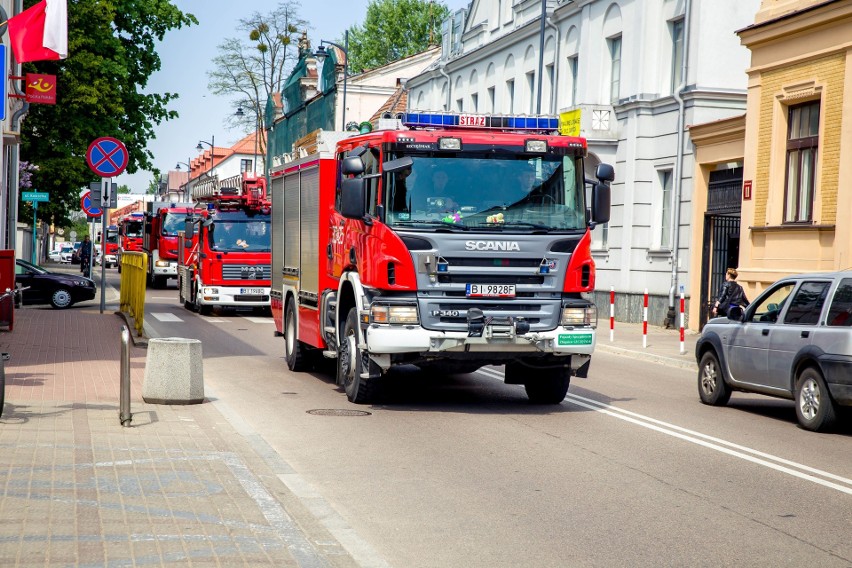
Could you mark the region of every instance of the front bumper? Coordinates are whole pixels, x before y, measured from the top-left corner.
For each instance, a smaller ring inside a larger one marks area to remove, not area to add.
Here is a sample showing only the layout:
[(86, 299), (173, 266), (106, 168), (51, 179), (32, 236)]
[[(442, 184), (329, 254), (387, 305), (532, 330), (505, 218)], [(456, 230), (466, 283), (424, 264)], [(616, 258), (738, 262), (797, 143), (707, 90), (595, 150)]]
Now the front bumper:
[(588, 327), (572, 328), (558, 327), (554, 330), (530, 332), (523, 334), (516, 334), (511, 328), (495, 326), (486, 326), (481, 337), (469, 337), (466, 332), (448, 332), (428, 330), (416, 325), (402, 325), (396, 326), (372, 324), (366, 329), (367, 350), (371, 354), (419, 354), (423, 356), (458, 353), (474, 354), (470, 358), (475, 358), (477, 354), (499, 354), (504, 355), (545, 354), (568, 356), (575, 354), (591, 355), (594, 350), (596, 342), (596, 331)]
[(266, 307), (270, 306), (270, 287), (257, 287), (203, 286), (198, 290), (197, 303), (204, 306), (243, 307)]

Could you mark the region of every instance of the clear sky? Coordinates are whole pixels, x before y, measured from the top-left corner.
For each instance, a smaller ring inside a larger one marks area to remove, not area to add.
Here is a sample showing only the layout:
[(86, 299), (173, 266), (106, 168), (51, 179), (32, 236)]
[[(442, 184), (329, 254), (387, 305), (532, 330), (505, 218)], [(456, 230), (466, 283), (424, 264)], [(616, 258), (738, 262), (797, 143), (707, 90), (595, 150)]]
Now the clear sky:
[[(163, 67), (150, 78), (146, 92), (176, 92), (181, 96), (170, 104), (170, 108), (178, 112), (179, 118), (155, 126), (156, 139), (149, 141), (148, 148), (154, 155), (153, 164), (164, 173), (175, 168), (177, 161), (186, 162), (198, 154), (196, 147), (200, 139), (210, 142), (213, 136), (217, 146), (231, 146), (248, 133), (233, 129), (229, 131), (224, 120), (237, 109), (231, 100), (208, 92), (207, 73), (217, 52), (216, 48), (225, 38), (238, 37), (233, 24), (239, 19), (255, 12), (268, 13), (279, 3), (275, 0), (171, 0), (182, 11), (194, 14), (199, 21), (199, 25), (168, 32), (158, 50)], [(336, 41), (350, 25), (363, 23), (369, 0), (315, 0), (301, 3), (300, 16), (309, 22), (308, 36), (315, 47), (321, 40)], [(124, 173), (113, 180), (120, 185), (128, 185), (135, 194), (144, 192), (153, 176), (149, 171), (140, 171), (133, 175)], [(453, 11), (467, 6), (471, 0), (442, 0)]]

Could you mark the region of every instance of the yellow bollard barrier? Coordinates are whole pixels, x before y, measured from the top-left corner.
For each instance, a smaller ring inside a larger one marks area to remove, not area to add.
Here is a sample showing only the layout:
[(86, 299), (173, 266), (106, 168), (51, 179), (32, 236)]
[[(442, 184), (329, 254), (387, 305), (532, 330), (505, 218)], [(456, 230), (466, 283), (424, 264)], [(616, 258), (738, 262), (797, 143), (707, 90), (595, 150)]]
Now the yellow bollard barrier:
[(134, 318), (137, 335), (141, 337), (143, 333), (148, 254), (141, 252), (122, 252), (121, 259), (120, 306), (120, 310), (127, 313)]

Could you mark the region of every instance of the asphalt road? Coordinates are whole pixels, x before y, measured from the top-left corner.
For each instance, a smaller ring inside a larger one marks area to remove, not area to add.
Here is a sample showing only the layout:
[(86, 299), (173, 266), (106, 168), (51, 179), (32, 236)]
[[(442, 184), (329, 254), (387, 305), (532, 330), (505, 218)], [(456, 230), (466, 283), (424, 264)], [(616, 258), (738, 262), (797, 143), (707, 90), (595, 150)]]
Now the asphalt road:
[(148, 291), (146, 322), (158, 335), (199, 338), (203, 344), (206, 393), (239, 430), (288, 466), (285, 482), (365, 566), (428, 567), (563, 566), (852, 566), (852, 421), (839, 433), (820, 435), (798, 429), (792, 402), (739, 394), (723, 409), (700, 405), (693, 372), (598, 352), (594, 357), (589, 379), (575, 379), (564, 403), (540, 408), (529, 404), (522, 387), (502, 383), (502, 368), (489, 368), (468, 376), (430, 377), (412, 368), (395, 373), (381, 405), (351, 405), (328, 373), (290, 373), (283, 359), (283, 339), (274, 337), (272, 319), (247, 313), (217, 313), (206, 318), (182, 309), (172, 283), (170, 290)]

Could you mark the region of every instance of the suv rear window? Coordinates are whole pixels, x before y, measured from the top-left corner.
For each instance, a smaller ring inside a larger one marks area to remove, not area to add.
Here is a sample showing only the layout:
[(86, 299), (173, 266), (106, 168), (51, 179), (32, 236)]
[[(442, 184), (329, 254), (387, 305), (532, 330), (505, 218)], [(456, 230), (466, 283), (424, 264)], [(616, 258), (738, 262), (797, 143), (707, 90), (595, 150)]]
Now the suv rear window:
[(785, 315), (784, 322), (786, 324), (813, 325), (817, 324), (830, 286), (830, 282), (803, 282), (794, 296)]
[(834, 295), (827, 319), (827, 326), (852, 326), (852, 279), (845, 278), (841, 280)]

